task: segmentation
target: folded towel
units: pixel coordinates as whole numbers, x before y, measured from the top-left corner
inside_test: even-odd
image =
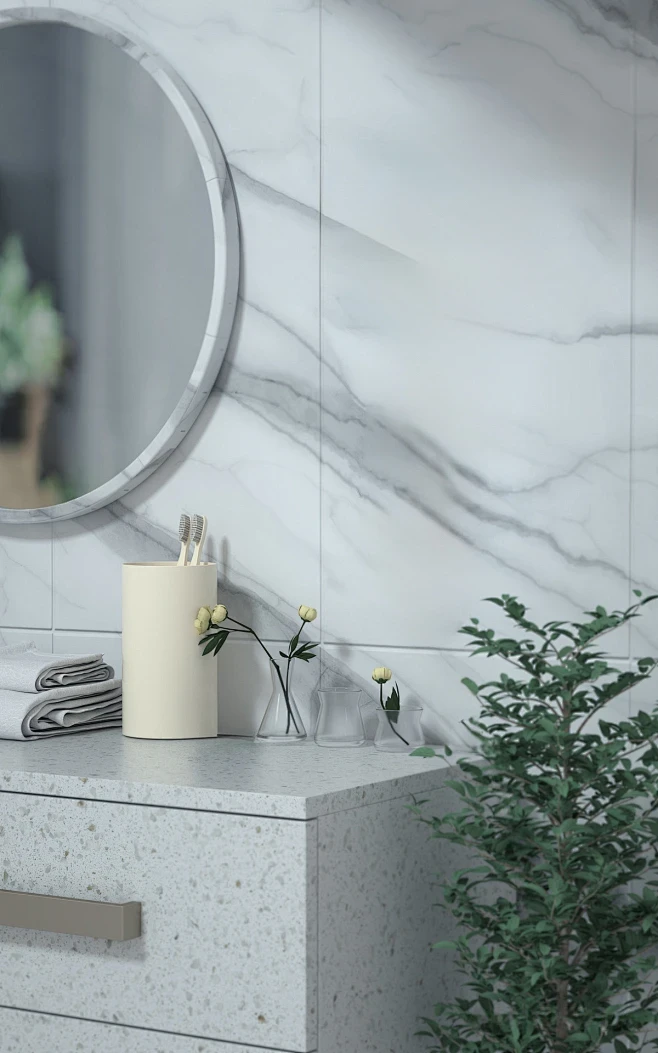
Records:
[[[0,648],[0,690],[7,690],[23,692],[45,691],[52,688],[107,681],[114,677],[114,669],[104,662],[102,654],[86,655],[56,655],[38,652],[34,643],[29,643]]]
[[[0,738],[17,739],[45,738],[74,732],[121,726],[122,694],[121,680],[113,679],[102,683],[58,687],[36,693],[0,689]]]

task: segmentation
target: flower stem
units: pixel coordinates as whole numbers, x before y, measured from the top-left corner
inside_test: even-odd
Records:
[[[299,735],[299,728],[294,716],[290,702],[288,690],[290,658],[288,658],[288,669],[285,683],[279,665],[263,642],[252,628],[244,623],[242,623],[230,616],[229,620],[240,626],[249,633],[251,634],[267,655],[276,672],[283,691],[287,710],[287,719],[286,734],[290,733],[290,724],[294,724],[295,730]]]
[[[380,686],[380,705],[387,717],[388,724],[393,732],[405,745],[409,746],[409,742],[396,730],[391,719],[391,717],[384,704],[383,697],[383,685],[380,681],[379,688]]]
[[[291,663],[294,659],[292,653],[292,646],[289,646],[289,650],[287,659],[285,691],[286,702],[288,703],[291,667]],[[292,714],[290,705],[288,705],[288,722],[286,732],[288,734],[290,727],[290,721]],[[299,631],[298,638],[305,623],[303,618],[302,620],[302,624]]]

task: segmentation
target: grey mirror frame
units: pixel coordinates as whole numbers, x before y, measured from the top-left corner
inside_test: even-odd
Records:
[[[188,431],[199,414],[213,387],[227,348],[234,320],[237,303],[240,265],[240,243],[238,213],[230,171],[215,131],[190,89],[165,61],[141,43],[100,20],[79,15],[53,7],[24,7],[0,10],[0,29],[31,22],[55,22],[86,30],[110,41],[139,63],[159,85],[182,119],[198,156],[205,180],[211,208],[215,249],[213,291],[203,342],[185,390],[169,419],[145,449],[124,469],[107,482],[86,494],[61,504],[35,509],[15,509],[0,507],[0,524],[21,524],[69,519],[98,509],[123,496],[143,481],[162,464]]]

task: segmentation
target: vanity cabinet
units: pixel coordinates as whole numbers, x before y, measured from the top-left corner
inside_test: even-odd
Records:
[[[0,1009],[0,1047],[4,1053],[80,1053],[279,1053],[279,1051],[261,1047],[257,1050],[241,1045],[228,1045],[210,1040],[202,1040],[117,1025],[111,1026],[100,1023],[9,1009]]]
[[[236,739],[166,743],[129,740],[114,732],[97,732],[54,742],[0,743],[0,889],[115,904],[136,901],[142,909],[141,936],[120,941],[0,925],[0,1045],[2,1050],[152,1053],[246,1052],[276,1053],[419,1053],[426,1045],[414,1035],[419,1020],[450,983],[429,945],[441,936],[434,883],[441,864],[454,866],[406,807],[416,794],[428,801],[427,810],[446,807],[445,766],[440,760],[381,755],[372,750],[320,750],[312,744],[276,748]]]

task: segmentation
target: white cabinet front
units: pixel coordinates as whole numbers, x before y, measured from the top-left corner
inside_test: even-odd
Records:
[[[202,1040],[117,1025],[93,1022],[0,1008],[0,1032],[2,1053],[277,1053],[267,1048],[220,1043],[210,1040]]]
[[[0,927],[0,1005],[29,1009],[304,1053],[316,1048],[316,909],[316,823],[0,792],[0,889],[117,903],[136,900],[142,904],[142,937],[124,942],[50,933],[26,928]]]

